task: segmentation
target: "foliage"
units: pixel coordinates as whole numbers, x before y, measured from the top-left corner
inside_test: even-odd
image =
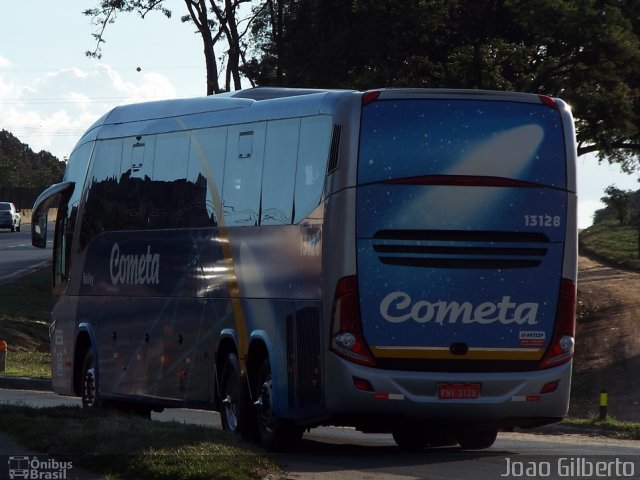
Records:
[[[630,221],[631,213],[630,209],[631,207],[633,191],[629,190],[622,190],[610,184],[605,190],[605,196],[600,199],[606,205],[615,211],[616,217],[622,226]]]
[[[628,172],[636,168],[640,149],[640,3],[632,1],[592,0],[413,0],[398,2],[392,0],[287,0],[282,8],[285,19],[282,38],[266,34],[261,28],[269,28],[269,22],[256,23],[254,30],[256,56],[248,65],[247,74],[261,84],[281,84],[287,86],[347,87],[364,89],[385,86],[396,86],[499,89],[551,94],[563,98],[574,108],[579,155],[598,151],[599,158],[619,163]]]
[[[628,195],[629,202],[628,209],[628,219],[627,223],[631,225],[640,226],[640,190],[636,191],[623,191],[624,194]],[[596,224],[619,220],[618,213],[612,204],[611,206],[603,196],[602,201],[606,204],[605,208],[600,209],[595,212],[593,218],[593,223]],[[612,187],[617,189],[617,187],[613,186]]]
[[[87,56],[99,59],[102,57],[102,47],[105,42],[103,36],[108,25],[115,23],[118,13],[126,13],[137,12],[143,19],[149,13],[153,11],[159,11],[169,19],[172,15],[172,11],[164,7],[162,1],[148,0],[101,0],[98,6],[94,8],[84,10],[82,14],[93,17],[93,22],[97,29],[92,35],[96,42],[94,49],[84,52]]]
[[[597,152],[599,159],[619,163],[626,172],[639,168],[640,138],[640,2],[635,0],[408,0],[401,2],[394,0],[253,0],[252,15],[241,19],[240,6],[249,0],[184,0],[187,13],[181,19],[195,23],[202,37],[207,65],[207,94],[222,91],[217,79],[220,73],[214,49],[223,40],[226,44],[225,90],[240,88],[240,72],[253,84],[334,88],[419,87],[480,88],[544,93],[561,97],[572,106],[576,122],[578,155]],[[117,13],[137,12],[142,18],[151,11],[160,11],[168,17],[172,16],[163,0],[101,0],[96,8],[86,10],[97,26],[95,55],[99,54],[106,26],[115,20]]]
[[[7,187],[45,187],[58,182],[63,178],[65,163],[47,151],[33,152],[29,146],[19,141],[16,137],[6,130],[0,130],[0,186]]]

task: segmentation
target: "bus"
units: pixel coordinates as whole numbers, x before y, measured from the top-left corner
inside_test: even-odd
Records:
[[[499,430],[533,427],[559,421],[568,411],[574,341],[577,273],[576,146],[571,110],[562,100],[542,95],[493,91],[438,89],[320,90],[264,87],[201,98],[150,102],[116,107],[93,124],[70,153],[63,181],[43,191],[33,208],[32,243],[38,248],[46,245],[48,208],[57,207],[53,254],[53,292],[57,296],[50,325],[52,383],[55,393],[81,397],[84,407],[117,406],[145,415],[173,406],[219,410],[224,430],[257,439],[268,450],[293,448],[308,429],[322,425],[352,426],[364,432],[390,432],[401,449],[458,444],[464,449],[490,448]]]

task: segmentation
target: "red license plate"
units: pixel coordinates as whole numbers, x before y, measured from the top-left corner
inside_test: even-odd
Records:
[[[446,384],[438,384],[438,398],[444,400],[476,399],[480,396],[480,383],[448,383]]]

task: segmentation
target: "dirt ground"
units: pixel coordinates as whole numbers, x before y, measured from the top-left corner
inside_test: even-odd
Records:
[[[578,294],[578,315],[571,415],[591,418],[599,412],[599,395],[601,390],[607,390],[609,402],[608,412],[611,416],[620,420],[640,421],[640,274],[606,266],[582,255],[579,259]]]

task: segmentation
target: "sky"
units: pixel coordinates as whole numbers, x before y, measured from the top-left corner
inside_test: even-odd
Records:
[[[187,13],[182,0],[165,0],[166,5],[175,12],[171,20],[156,12],[148,15],[144,20],[133,14],[122,14],[107,28],[101,60],[85,57],[85,51],[94,49],[95,45],[92,35],[96,28],[82,11],[98,4],[98,0],[64,0],[55,2],[50,0],[0,0],[0,129],[8,130],[35,151],[46,150],[61,159],[67,157],[82,134],[96,119],[118,104],[160,99],[201,96],[205,94],[205,71],[202,45],[193,25],[180,22],[180,17]],[[578,220],[580,229],[591,225],[593,213],[604,206],[600,200],[606,187],[613,184],[622,189],[639,190],[638,175],[623,174],[616,165],[599,164],[595,156],[583,156],[578,159]]]

